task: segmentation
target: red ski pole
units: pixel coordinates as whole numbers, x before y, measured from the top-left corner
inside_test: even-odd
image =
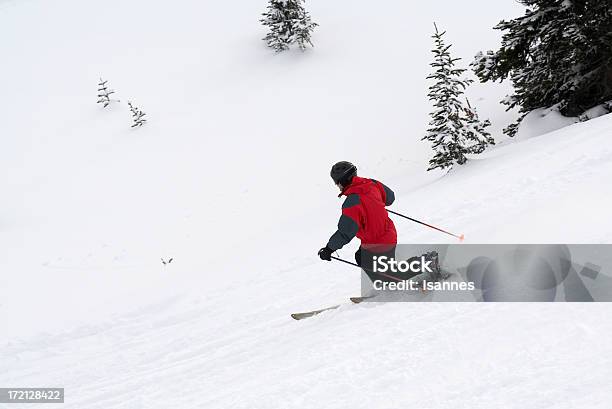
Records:
[[[463,234],[459,235],[457,235],[437,227],[423,222],[409,217],[391,210],[387,209],[388,212],[399,216],[409,220],[428,227],[452,236],[462,241],[464,240],[464,236]]]

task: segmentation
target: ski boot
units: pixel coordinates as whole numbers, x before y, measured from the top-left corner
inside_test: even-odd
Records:
[[[425,254],[426,259],[431,261],[431,266],[432,272],[430,273],[430,277],[431,281],[437,282],[438,281],[445,280],[451,275],[442,271],[440,266],[438,253],[436,251],[432,251]]]

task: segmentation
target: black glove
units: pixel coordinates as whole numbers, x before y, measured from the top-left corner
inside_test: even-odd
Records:
[[[327,261],[331,261],[331,256],[333,252],[333,250],[328,247],[323,247],[325,248],[320,249],[318,253],[319,257],[323,260]]]

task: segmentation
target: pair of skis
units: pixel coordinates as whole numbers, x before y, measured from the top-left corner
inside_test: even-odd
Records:
[[[324,312],[337,309],[342,305],[340,304],[318,310],[300,313],[295,313],[291,314],[291,317],[296,320],[300,320],[312,317]],[[350,300],[353,304],[358,304],[371,297],[351,297]]]
[[[336,305],[318,310],[300,313],[295,313],[291,314],[291,317],[296,320],[300,320],[312,317],[324,312],[337,309],[343,304]],[[358,304],[370,298],[376,297],[375,294],[374,296],[364,297],[351,297],[350,300],[353,304]],[[437,281],[445,281],[449,279],[452,274],[440,269],[440,274]],[[420,291],[425,291],[424,289]]]

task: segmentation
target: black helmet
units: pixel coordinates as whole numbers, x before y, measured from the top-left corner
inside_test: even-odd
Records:
[[[330,175],[333,180],[335,184],[339,184],[345,187],[349,185],[353,177],[357,175],[357,170],[356,166],[349,162],[345,161],[337,162],[331,169]]]

